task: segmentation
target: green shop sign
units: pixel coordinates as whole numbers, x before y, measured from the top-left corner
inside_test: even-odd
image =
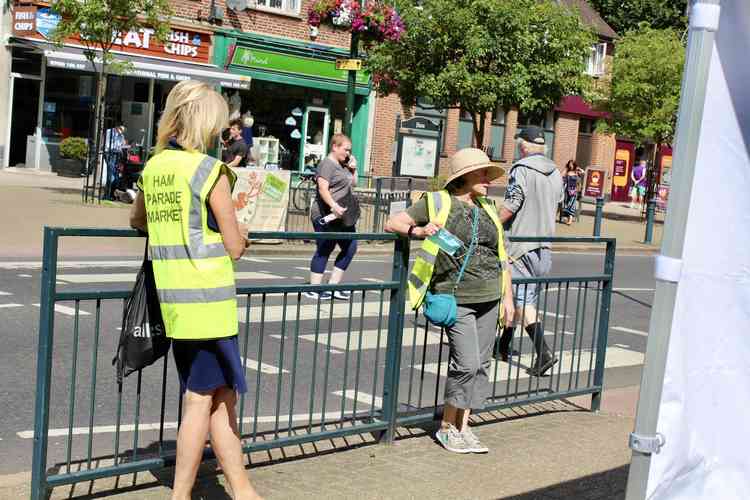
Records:
[[[295,75],[300,75],[346,82],[348,75],[346,70],[337,70],[334,61],[317,59],[274,52],[253,48],[237,47],[232,57],[231,64],[242,67],[275,71]],[[356,80],[358,84],[365,85],[369,84],[369,73],[358,71]]]

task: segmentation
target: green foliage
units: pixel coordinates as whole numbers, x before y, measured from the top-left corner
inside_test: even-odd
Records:
[[[630,138],[640,144],[649,143],[671,143],[675,130],[685,52],[678,33],[672,29],[659,30],[650,28],[644,22],[637,31],[632,31],[616,42],[611,84],[609,97],[602,105],[611,115],[607,122],[601,122],[598,127],[600,131],[612,133]]]
[[[86,160],[88,152],[88,146],[86,140],[81,137],[68,137],[61,142],[59,150],[62,157],[70,159],[76,159],[82,161]]]
[[[104,67],[113,63],[110,52],[120,34],[125,34],[133,30],[150,29],[154,31],[152,37],[164,41],[171,30],[168,20],[172,11],[168,0],[52,0],[50,8],[63,18],[51,36],[57,44],[62,44],[65,39],[72,36],[79,36],[86,48],[86,56],[93,64],[95,56],[103,59]],[[114,63],[112,70],[123,69],[121,63]]]
[[[685,15],[687,0],[590,0],[591,5],[599,12],[602,17],[618,34],[623,35],[629,31],[638,29],[639,22],[647,22],[650,27],[657,29],[671,28],[683,32],[687,27],[687,19]]]
[[[438,109],[460,107],[480,118],[474,120],[474,134],[480,148],[484,125],[484,113],[491,112],[499,105],[506,109],[515,106],[528,113],[547,111],[565,95],[582,93],[589,83],[584,64],[595,38],[577,14],[549,0],[405,0],[397,5],[406,25],[406,32],[399,43],[386,42],[372,47],[365,64],[374,77],[375,86],[381,95],[397,92],[405,105],[413,105],[418,97],[427,99]]]

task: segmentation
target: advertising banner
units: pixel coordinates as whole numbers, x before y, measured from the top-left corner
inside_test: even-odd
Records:
[[[290,171],[270,171],[257,169],[237,168],[232,170],[237,174],[237,179],[232,196],[238,222],[248,226],[250,231],[284,231],[289,198],[290,178]]]
[[[583,196],[589,198],[595,199],[604,196],[604,184],[606,176],[606,172],[602,169],[588,168],[586,172]]]
[[[616,149],[615,160],[613,174],[613,185],[619,187],[623,187],[627,186],[628,182],[630,159],[630,151],[623,149]]]

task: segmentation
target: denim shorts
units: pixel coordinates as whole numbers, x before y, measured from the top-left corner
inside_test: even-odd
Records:
[[[522,278],[535,278],[547,276],[551,269],[551,252],[549,248],[538,248],[528,252],[519,258],[514,260],[511,265],[511,275],[514,280]],[[516,307],[531,306],[536,306],[538,301],[538,287],[537,283],[519,284],[514,283],[514,295]]]

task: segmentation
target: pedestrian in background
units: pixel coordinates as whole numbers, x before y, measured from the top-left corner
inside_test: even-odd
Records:
[[[231,168],[240,167],[245,167],[248,154],[248,148],[243,137],[243,125],[242,120],[236,119],[229,122],[229,128],[230,138],[227,146],[222,155],[222,159],[227,166]]]
[[[630,192],[630,200],[631,198],[630,208],[635,208],[634,203],[634,197],[637,204],[638,204],[638,208],[642,210],[645,199],[647,184],[647,161],[642,159],[632,170],[631,175],[632,186]]]
[[[315,232],[356,232],[356,223],[359,216],[359,205],[354,195],[354,188],[357,184],[357,162],[352,153],[352,142],[346,135],[336,134],[332,137],[329,155],[321,161],[317,168],[316,177],[317,190],[310,212],[312,222]],[[357,252],[357,240],[346,240],[316,240],[316,249],[310,264],[310,285],[320,285],[330,256],[337,244],[340,249],[335,261],[329,284],[339,284]],[[309,291],[304,293],[306,297],[314,299],[331,299],[330,291],[321,293]],[[350,291],[336,291],[333,296],[336,300],[350,300]]]
[[[236,220],[230,192],[237,177],[219,161],[205,154],[216,142],[228,116],[227,103],[207,84],[195,81],[184,81],[177,84],[170,93],[158,129],[157,154],[149,160],[139,181],[140,192],[135,200],[130,219],[131,226],[147,232],[156,285],[167,335],[171,339],[183,400],[183,414],[177,440],[177,452],[172,500],[189,500],[208,434],[214,452],[228,481],[235,499],[258,499],[245,470],[235,408],[238,394],[248,391],[239,352],[236,289],[232,259],[239,260],[248,244]],[[209,212],[213,215],[217,228],[209,228]]]
[[[453,255],[439,250],[436,244],[427,239],[417,255],[408,284],[410,302],[415,309],[421,305],[427,293],[454,294],[458,306],[455,325],[446,328],[450,347],[448,377],[445,388],[445,404],[441,426],[436,435],[438,442],[448,450],[457,453],[484,453],[488,451],[468,425],[471,409],[483,409],[491,388],[489,380],[493,343],[497,333],[498,320],[512,320],[514,313],[512,290],[504,244],[503,229],[494,204],[486,195],[492,181],[502,176],[504,170],[492,164],[484,152],[473,147],[457,151],[450,160],[450,174],[442,191],[429,193],[404,212],[391,216],[385,226],[385,231],[418,238],[427,238],[444,228],[462,242],[464,248]]]
[[[554,162],[545,156],[545,137],[542,128],[530,126],[521,130],[516,137],[520,143],[521,158],[511,168],[504,203],[499,215],[509,236],[552,237],[555,231],[555,218],[558,204],[563,200],[563,179]],[[533,343],[536,355],[528,372],[534,376],[543,376],[558,360],[544,339],[544,330],[537,311],[538,289],[537,284],[517,285],[515,294],[516,322],[520,322]],[[508,249],[513,279],[545,277],[551,269],[550,242],[538,242],[509,242]],[[514,327],[506,326],[495,347],[495,356],[506,362],[514,353],[511,349]]]
[[[584,172],[578,166],[575,160],[572,159],[567,162],[563,176],[565,192],[562,211],[563,213],[562,222],[570,226],[577,214],[578,188],[579,184]]]
[[[122,123],[105,131],[104,152],[104,157],[106,166],[105,191],[104,199],[109,200],[114,200],[114,193],[119,175],[119,166],[123,157],[123,149],[127,146],[127,141],[125,137],[126,128]]]

